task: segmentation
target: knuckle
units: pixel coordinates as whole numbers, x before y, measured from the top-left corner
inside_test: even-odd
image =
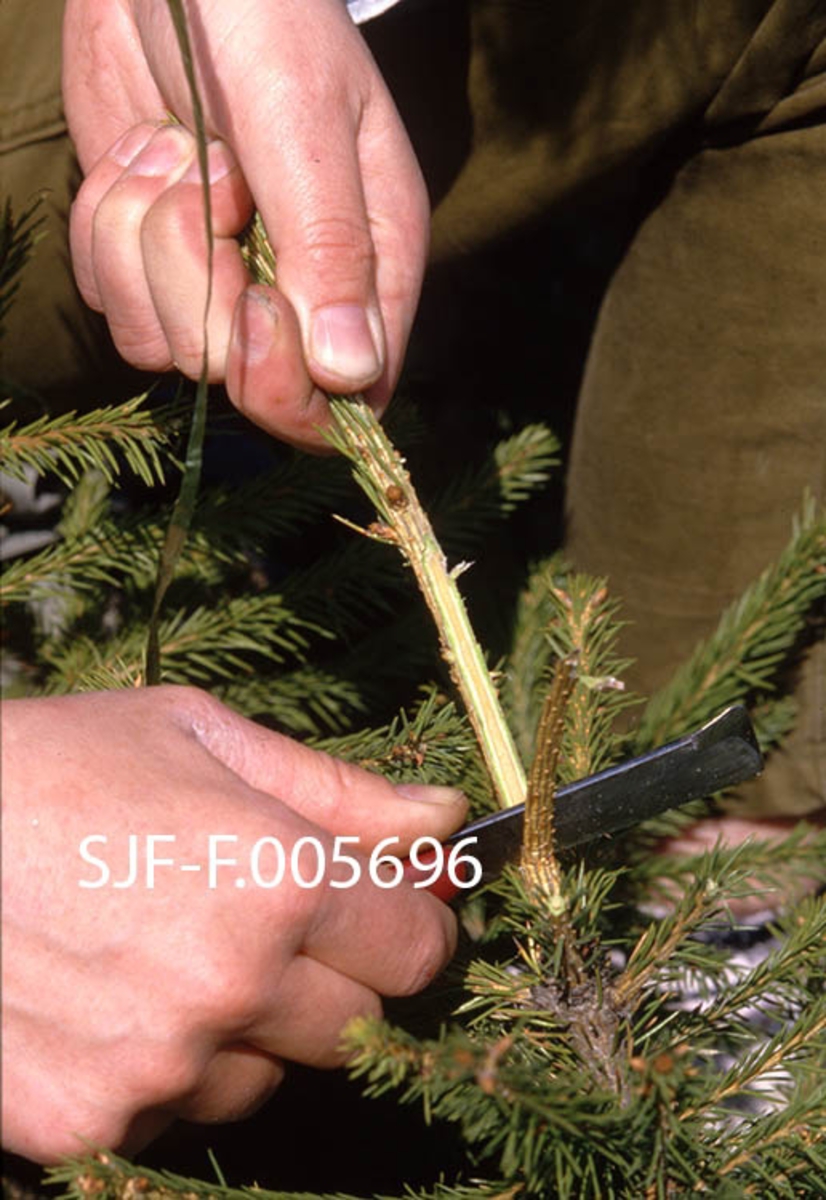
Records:
[[[339,813],[348,811],[353,800],[358,794],[358,789],[354,785],[354,769],[351,765],[323,751],[317,751],[313,763],[320,785],[313,797],[313,804],[311,816],[312,821],[323,828],[332,828],[336,823],[335,818]]]
[[[183,247],[195,257],[205,258],[208,251],[208,238],[200,192],[193,198],[185,185],[172,185],[157,196],[145,210],[140,221],[140,242],[145,258],[154,255],[162,261],[170,255]]]
[[[355,218],[325,216],[306,225],[302,231],[303,250],[308,265],[319,273],[326,273],[334,269],[340,274],[366,276],[372,271],[374,254],[372,240],[366,226]]]
[[[358,1005],[354,1005],[349,1019],[381,1019],[384,1014],[384,1010],[381,998],[375,991],[368,991]],[[348,1052],[345,1046],[341,1045],[339,1049],[342,1062],[346,1060]]]
[[[189,1052],[181,1045],[171,1049],[166,1045],[157,1054],[146,1054],[142,1060],[140,1074],[134,1081],[134,1108],[136,1113],[155,1106],[172,1104],[193,1093],[197,1088],[203,1072],[202,1065],[193,1053]]]
[[[263,1005],[264,988],[258,972],[245,968],[240,968],[229,981],[225,979],[214,989],[213,998],[216,1019],[224,1029],[235,1030],[243,1029],[249,1026],[261,1012]]]
[[[173,365],[166,339],[155,322],[144,324],[132,323],[126,324],[107,314],[111,335],[117,349],[123,358],[133,366],[142,370],[159,372],[169,370]]]
[[[175,688],[169,699],[169,716],[186,732],[191,735],[211,754],[232,770],[236,770],[245,760],[245,727],[242,720],[213,695],[196,687],[183,686]]]
[[[181,325],[172,332],[171,339],[171,346],[174,356],[174,364],[181,373],[193,380],[198,380],[203,367],[204,347],[203,335],[200,329],[185,325]],[[217,382],[215,365],[211,364],[209,374],[211,382]]]
[[[167,684],[155,689],[153,694],[157,701],[172,713],[181,717],[189,724],[196,722],[212,722],[220,719],[226,710],[222,702],[210,693],[196,686]]]
[[[135,236],[139,231],[151,202],[140,178],[124,175],[111,186],[98,201],[93,217],[93,237],[95,241],[105,240],[116,244],[127,236]]]
[[[97,311],[102,311],[92,263],[92,228],[94,213],[89,196],[83,193],[84,184],[70,207],[69,228],[70,249],[75,278],[84,301]]]
[[[158,237],[170,242],[176,237],[180,238],[190,236],[193,230],[191,222],[186,221],[180,198],[180,189],[173,185],[160,193],[146,209],[143,215],[140,228],[142,242]],[[201,224],[194,226],[195,233],[206,242],[206,237]]]
[[[441,973],[454,953],[456,940],[455,933],[455,920],[450,919],[452,923],[442,922],[422,935],[407,946],[407,953],[403,962],[398,988],[391,994],[400,995],[412,995],[424,989]]]
[[[234,952],[226,939],[208,939],[204,937],[202,950],[191,964],[185,983],[187,1022],[189,1029],[199,1029],[209,1037],[238,1031],[251,1023],[261,1010],[265,993],[264,975],[249,955],[243,956]]]
[[[163,1060],[149,1056],[150,1075],[142,1061],[139,1069],[120,1073],[117,1088],[103,1092],[97,1087],[85,1086],[82,1075],[78,1086],[62,1101],[40,1114],[48,1119],[41,1124],[44,1134],[42,1147],[37,1154],[38,1161],[52,1163],[76,1157],[83,1147],[105,1147],[112,1150],[134,1152],[137,1147],[134,1143],[136,1121],[152,1107],[178,1098],[182,1093],[176,1088],[158,1088],[157,1084],[164,1070]]]
[[[288,958],[301,952],[312,942],[330,918],[332,907],[338,902],[335,898],[339,894],[325,886],[310,888],[296,886],[292,879],[289,892],[285,893],[282,913],[283,925],[283,953]]]

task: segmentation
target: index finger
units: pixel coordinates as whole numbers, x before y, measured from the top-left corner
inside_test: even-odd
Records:
[[[211,755],[251,787],[289,805],[290,809],[335,835],[359,834],[362,847],[370,848],[383,838],[399,835],[399,853],[405,853],[414,839],[426,833],[442,840],[460,827],[467,813],[467,800],[458,789],[407,784],[395,786],[382,776],[302,744],[243,717],[203,692],[185,690],[171,694],[174,715]]]

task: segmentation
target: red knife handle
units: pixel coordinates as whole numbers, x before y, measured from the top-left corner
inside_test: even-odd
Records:
[[[426,891],[447,904],[463,889],[451,878],[447,868],[447,854],[443,858],[443,868],[436,878],[425,884],[419,882],[433,875],[433,866],[436,861],[436,851],[426,850],[419,853],[419,866],[414,865],[408,858],[403,860],[404,878],[409,882],[414,884],[419,883],[419,889]],[[464,882],[468,877],[469,873],[464,861],[454,864],[453,875]]]

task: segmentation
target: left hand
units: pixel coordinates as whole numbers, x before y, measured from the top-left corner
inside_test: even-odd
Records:
[[[226,382],[230,398],[254,421],[281,438],[309,449],[325,445],[317,427],[327,424],[326,392],[364,392],[378,412],[386,406],[398,376],[417,304],[428,243],[428,201],[418,164],[387,88],[342,0],[186,0],[185,6],[210,146],[210,171],[215,243],[208,339],[210,379]],[[105,314],[118,350],[132,365],[155,372],[176,365],[194,379],[201,373],[207,269],[202,193],[195,151],[190,95],[166,0],[68,0],[64,28],[64,97],[70,128],[86,178],[72,210],[71,246],[76,278],[86,302]],[[278,289],[250,287],[236,239],[257,207],[278,257]],[[169,111],[185,124],[169,127]]]

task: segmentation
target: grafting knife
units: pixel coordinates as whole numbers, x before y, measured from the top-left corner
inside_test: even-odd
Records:
[[[762,771],[763,760],[748,713],[743,706],[732,706],[692,733],[645,754],[558,789],[553,807],[556,848],[567,849],[623,831],[660,813],[750,779]],[[524,804],[493,813],[469,824],[446,840],[444,862],[449,862],[451,848],[465,841],[463,852],[481,863],[480,885],[496,877],[507,863],[518,860],[521,850],[524,813]],[[450,877],[446,868],[426,889],[446,902],[462,890]],[[413,882],[429,877],[426,866],[418,869],[406,859],[404,877]],[[455,877],[471,878],[460,872],[458,856]]]

